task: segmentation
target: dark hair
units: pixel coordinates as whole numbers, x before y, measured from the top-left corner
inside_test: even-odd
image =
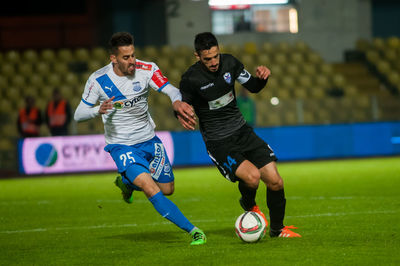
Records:
[[[109,45],[110,53],[113,54],[117,54],[118,50],[118,48],[122,46],[126,46],[133,45],[134,43],[134,39],[132,35],[130,33],[126,32],[117,32],[112,35],[110,41],[109,40]]]
[[[194,43],[195,51],[198,53],[196,54],[200,54],[200,52],[204,50],[208,50],[212,47],[214,46],[218,46],[218,42],[215,36],[210,32],[204,32],[202,33],[196,34]]]

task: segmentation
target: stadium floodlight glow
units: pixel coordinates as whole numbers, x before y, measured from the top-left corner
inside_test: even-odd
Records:
[[[209,0],[208,4],[210,5],[208,6],[219,6],[238,5],[244,5],[267,4],[288,4],[289,1],[287,0]]]

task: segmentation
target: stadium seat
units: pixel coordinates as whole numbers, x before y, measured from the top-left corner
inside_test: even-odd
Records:
[[[162,73],[165,75],[167,74],[169,69],[173,66],[171,66],[170,58],[167,56],[162,56],[164,57],[159,57],[155,62],[159,68],[160,68]]]
[[[34,63],[38,61],[39,57],[38,52],[32,49],[27,49],[29,50],[26,50],[22,53],[23,63],[27,63],[26,62],[30,63]]]
[[[319,66],[320,68],[321,73],[327,76],[332,76],[334,72],[332,65],[327,63],[323,63]]]
[[[9,77],[13,76],[16,72],[16,70],[14,64],[7,62],[6,62],[1,65],[1,69],[0,72],[2,76]]]
[[[294,43],[294,50],[296,51],[304,54],[308,52],[310,50],[309,46],[303,41],[299,40]]]
[[[149,45],[143,48],[142,56],[143,56],[147,59],[144,61],[155,61],[157,58],[159,54],[157,48],[155,46]]]
[[[271,63],[272,60],[270,55],[269,55],[265,53],[260,53],[262,54],[257,55],[255,59],[256,60],[256,64],[259,65],[264,65],[270,68],[270,69],[272,68]]]
[[[290,54],[289,55],[289,60],[295,64],[302,65],[303,65],[304,61],[305,61],[304,56],[302,53],[298,52],[294,52]]]
[[[78,48],[73,51],[74,60],[80,62],[87,62],[91,59],[90,56],[89,50],[85,48]]]
[[[79,84],[79,80],[77,74],[70,72],[68,72],[63,75],[64,81],[65,84],[72,87],[77,86]]]
[[[324,88],[329,88],[331,85],[329,81],[328,77],[327,77],[323,75],[317,75],[315,78],[316,85]]]
[[[21,61],[21,57],[19,52],[15,50],[10,50],[6,52],[5,53],[5,61],[10,63],[15,64],[19,63]]]
[[[294,78],[295,78],[300,75],[300,69],[299,65],[295,64],[288,64],[286,67],[286,71],[285,71],[287,74],[288,75]]]
[[[15,74],[17,75],[12,76],[10,80],[11,81],[11,85],[15,87],[22,88],[26,85],[26,80],[25,76],[24,76],[20,74]]]
[[[95,47],[90,51],[91,55],[90,61],[94,60],[97,61],[102,62],[102,64],[109,61],[109,54],[105,48],[101,47]]]
[[[36,72],[44,77],[45,77],[50,74],[50,64],[48,62],[40,61],[35,65],[35,70]]]
[[[40,94],[41,98],[48,100],[50,100],[52,98],[53,90],[54,88],[50,86],[46,85],[45,86],[37,87],[39,88],[38,90]]]
[[[316,67],[316,65],[308,63],[304,63],[301,68],[301,72],[311,77],[315,76],[317,72]]]
[[[98,70],[104,66],[105,66],[104,61],[101,61],[97,59],[95,60],[90,60],[87,62],[88,72],[92,73]]]
[[[62,48],[57,51],[57,56],[58,62],[64,63],[68,63],[72,61],[74,59],[72,50],[67,48]]]
[[[0,75],[0,88],[1,88],[0,92],[2,92],[4,88],[4,91],[6,87],[7,88],[9,84],[8,78],[4,77],[6,76]]]
[[[311,52],[307,54],[307,58],[308,62],[312,63],[313,64],[321,64],[323,61],[320,55],[314,52]]]
[[[50,74],[48,74],[46,78],[47,84],[53,87],[59,87],[62,83],[61,75],[60,74],[52,73]]]
[[[387,39],[387,46],[392,49],[398,49],[396,50],[400,49],[400,38],[396,36],[392,36]]]
[[[340,74],[334,74],[332,78],[333,85],[338,88],[344,88],[345,84],[346,86],[346,81],[344,76]]]
[[[225,44],[223,50],[224,48],[223,52],[226,53],[234,54],[238,55],[241,54],[241,49],[240,45],[236,44]]]
[[[61,93],[65,99],[72,99],[74,96],[74,90],[72,86],[66,85],[61,85],[59,88]]]
[[[261,53],[267,54],[271,55],[273,53],[274,49],[274,45],[270,42],[264,42],[263,44],[262,42],[261,49]]]
[[[381,51],[385,50],[386,46],[385,42],[383,38],[381,38],[377,37],[379,38],[374,38],[372,42],[373,44],[374,49]]]
[[[306,99],[308,96],[308,90],[305,88],[300,87],[296,87],[293,91],[293,94],[295,98],[302,99]]]
[[[317,99],[321,99],[325,97],[326,93],[324,88],[320,86],[314,86],[309,90],[308,94],[309,94],[311,98]]]
[[[357,50],[365,52],[369,49],[370,49],[371,45],[369,41],[365,39],[359,39],[356,41],[356,45],[355,45]]]
[[[174,49],[169,45],[162,45],[160,51],[163,58],[167,57],[168,58],[173,57],[174,53]]]
[[[20,63],[16,65],[18,73],[27,77],[28,77],[33,74],[33,67],[32,63]]]
[[[56,60],[56,55],[54,50],[50,49],[45,49],[40,52],[40,56],[41,60],[45,61],[46,62],[52,62]]]
[[[313,83],[312,82],[312,78],[308,75],[299,75],[297,79],[298,80],[298,84],[302,87],[308,88],[309,89],[311,88]]]
[[[288,61],[286,55],[284,53],[280,52],[275,54],[274,53],[273,59],[273,63],[276,64],[283,66],[283,65],[287,64]]]
[[[59,61],[55,62],[54,62],[53,66],[54,72],[59,74],[64,75],[68,73],[69,71],[67,63],[64,61],[57,62]]]
[[[246,42],[244,45],[244,52],[251,55],[255,55],[258,54],[258,50],[257,46],[255,42]]]
[[[32,86],[39,88],[43,86],[44,86],[44,82],[43,77],[42,75],[35,73],[33,73],[27,77],[27,83]]]

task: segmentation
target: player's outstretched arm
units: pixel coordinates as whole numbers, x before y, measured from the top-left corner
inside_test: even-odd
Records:
[[[196,123],[196,119],[194,111],[192,106],[185,102],[183,102],[178,100],[174,102],[173,103],[173,108],[176,113],[178,120],[184,128],[190,130],[194,130]]]

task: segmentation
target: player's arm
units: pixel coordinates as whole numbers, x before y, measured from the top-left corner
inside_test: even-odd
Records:
[[[113,97],[106,100],[99,105],[95,106],[91,105],[89,105],[85,102],[82,100],[75,111],[74,118],[75,121],[80,122],[88,120],[97,116],[101,114],[106,114],[109,110],[113,108],[113,102],[112,102],[115,97],[113,95]]]
[[[90,77],[87,82],[85,86],[84,92],[83,92],[81,101],[75,111],[74,116],[74,120],[78,122],[85,121],[95,117],[101,114],[105,114],[108,110],[113,108],[112,103],[113,97],[104,101],[99,105],[95,105],[99,99],[99,88],[95,80]]]
[[[152,88],[167,95],[171,100],[175,114],[178,118],[184,128],[189,129],[194,129],[196,122],[193,109],[190,105],[182,101],[182,96],[180,91],[176,87],[169,83],[168,79],[163,75],[158,67],[154,63],[153,68],[153,74],[150,83],[149,83]],[[182,122],[181,120],[179,117],[182,117]]]
[[[194,113],[193,107],[187,103],[183,101],[182,100],[182,96],[179,90],[175,87],[170,84],[169,84],[163,88],[162,92],[170,97],[175,114],[178,119],[184,128],[193,130],[196,124],[196,119]]]
[[[246,89],[253,93],[256,93],[262,90],[265,86],[267,84],[268,78],[271,73],[270,71],[267,67],[263,66],[258,66],[256,70],[256,77],[254,77],[245,69],[244,68],[237,79],[239,83],[243,85]]]

